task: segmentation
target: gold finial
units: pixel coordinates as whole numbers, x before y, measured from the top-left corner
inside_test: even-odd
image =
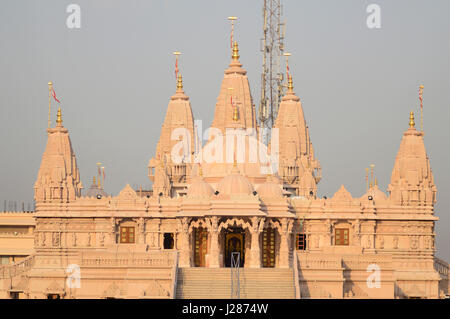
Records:
[[[202,178],[203,174],[202,168],[200,165],[199,168],[199,176],[201,176]]]
[[[375,186],[378,186],[377,178],[375,178],[374,183]]]
[[[100,178],[98,180],[98,188],[101,189],[101,185]]]
[[[57,113],[57,118],[56,120],[57,126],[61,126],[62,122],[61,108],[59,106]]]
[[[96,185],[96,178],[94,175],[93,180],[93,185]]]
[[[181,90],[183,89],[183,85],[182,76],[181,74],[178,74],[177,81],[177,90]]]
[[[293,92],[293,88],[294,88],[293,84],[292,75],[288,75],[288,92]]]
[[[409,124],[410,128],[414,128],[415,126],[414,117],[414,113],[412,110],[410,113],[410,118],[409,118],[410,120]]]
[[[234,61],[238,61],[239,57],[240,59],[239,52],[237,41],[235,41],[233,47],[233,51],[232,58]]]

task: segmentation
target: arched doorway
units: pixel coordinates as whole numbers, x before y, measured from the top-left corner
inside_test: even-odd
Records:
[[[275,229],[270,227],[269,228],[265,228],[262,234],[262,266],[265,267],[275,267]]]
[[[234,228],[229,228],[225,230],[224,243],[224,250],[225,252],[224,257],[224,261],[225,267],[231,267],[231,256],[233,252],[240,252],[240,267],[244,267],[245,257],[245,234],[244,230],[240,227],[232,227]]]
[[[205,257],[207,253],[207,233],[208,235],[207,229],[200,227],[194,229],[194,263],[195,267],[204,267],[206,266],[206,262]]]

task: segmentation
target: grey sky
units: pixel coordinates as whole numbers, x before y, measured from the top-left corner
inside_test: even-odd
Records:
[[[185,91],[189,95],[195,118],[202,118],[204,128],[210,125],[223,73],[230,60],[228,15],[239,16],[235,32],[240,48],[241,61],[247,70],[254,101],[259,104],[261,63],[260,40],[262,33],[262,1],[212,0],[106,1],[22,1],[4,0],[0,5],[0,151],[0,204],[7,200],[31,202],[35,180],[46,141],[48,98],[47,82],[51,80],[62,103],[64,125],[69,129],[84,185],[89,186],[99,160],[106,166],[106,191],[115,194],[127,184],[149,186],[146,166],[155,149],[168,102],[175,89],[173,50],[181,51],[180,69],[184,78]],[[437,255],[449,260],[450,222],[450,173],[449,168],[450,106],[450,40],[450,1],[386,1],[336,0],[306,1],[284,0],[284,16],[287,22],[286,47],[291,54],[290,65],[296,92],[300,96],[316,153],[323,169],[323,178],[319,185],[319,194],[331,196],[343,184],[356,198],[365,192],[365,168],[373,162],[380,187],[386,190],[403,131],[408,127],[409,110],[418,111],[418,85],[424,84],[425,140],[438,190]],[[366,8],[371,2],[381,5],[382,29],[368,29]],[[71,2],[81,5],[81,29],[68,29],[66,8]]]

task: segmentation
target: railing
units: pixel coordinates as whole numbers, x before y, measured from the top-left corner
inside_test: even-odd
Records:
[[[172,276],[173,280],[170,293],[171,299],[175,299],[176,297],[177,282],[178,270],[178,261],[179,255],[178,257],[178,252],[174,252],[174,265],[172,269]]]
[[[317,256],[315,254],[305,253],[299,253],[298,256],[298,261],[302,269],[338,269],[342,268],[342,264],[340,256],[328,255],[323,255],[321,254]]]
[[[171,253],[158,253],[153,255],[148,253],[101,253],[101,255],[95,254],[97,255],[82,254],[81,262],[81,266],[90,267],[156,267],[154,268],[163,267],[174,267],[176,260]]]
[[[435,257],[434,262],[434,268],[442,277],[447,278],[448,278],[449,270],[449,264],[444,261],[440,259]]]
[[[240,299],[240,253],[238,252],[232,252],[231,255],[231,268],[230,266],[231,274],[231,299]]]
[[[295,295],[295,299],[299,299],[301,298],[299,281],[298,266],[298,259],[297,252],[294,248],[293,253],[293,261],[294,279]]]
[[[11,278],[21,274],[29,270],[33,267],[35,259],[34,260],[35,255],[32,255],[27,257],[23,260],[15,264],[9,265],[4,265],[0,267],[0,279],[9,278]]]

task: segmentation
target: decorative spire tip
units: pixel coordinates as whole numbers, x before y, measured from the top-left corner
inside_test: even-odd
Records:
[[[57,113],[57,118],[56,120],[57,126],[61,126],[62,124],[62,120],[61,109],[59,106]]]
[[[178,74],[177,79],[177,90],[182,90],[183,88],[183,84],[182,75],[180,74]]]
[[[288,92],[293,92],[294,86],[293,87],[293,82],[292,75],[288,75]]]
[[[410,113],[410,118],[409,116],[410,121],[409,124],[410,128],[415,128],[414,113],[412,110]]]
[[[233,51],[232,58],[234,61],[238,61],[240,57],[239,54],[238,44],[236,40],[233,45]]]

